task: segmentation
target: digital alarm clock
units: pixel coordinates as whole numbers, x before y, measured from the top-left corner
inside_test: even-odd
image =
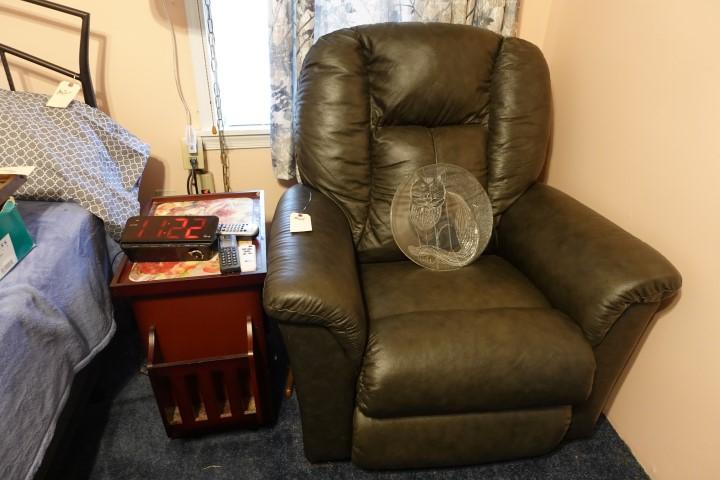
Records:
[[[122,232],[120,242],[121,247],[131,261],[138,262],[179,261],[187,261],[208,260],[215,252],[215,245],[219,220],[218,216],[135,216],[129,218]]]

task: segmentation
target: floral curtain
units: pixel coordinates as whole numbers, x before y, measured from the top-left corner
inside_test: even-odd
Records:
[[[390,21],[394,22],[413,21],[469,24],[483,27],[506,36],[515,36],[516,30],[519,0],[271,0],[271,54],[271,90],[272,94],[271,131],[272,164],[276,178],[288,180],[296,177],[292,137],[295,103],[296,83],[304,58],[313,42],[326,33],[349,26]]]

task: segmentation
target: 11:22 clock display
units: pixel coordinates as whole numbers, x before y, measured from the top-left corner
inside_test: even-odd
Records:
[[[215,252],[215,244],[219,220],[218,216],[137,216],[129,218],[121,235],[120,246],[132,262],[190,261],[209,260]]]
[[[172,243],[173,244],[202,243],[215,242],[219,220],[217,216],[135,216],[128,219],[121,236],[121,243],[164,244]]]

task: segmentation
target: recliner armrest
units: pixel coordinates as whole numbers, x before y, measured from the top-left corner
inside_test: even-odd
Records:
[[[359,364],[364,351],[367,333],[367,325],[353,242],[347,220],[342,212],[326,195],[305,185],[294,185],[284,194],[277,207],[269,236],[268,267],[263,296],[264,307],[269,316],[282,323],[298,325],[319,325],[329,329],[354,364]],[[312,232],[290,233],[289,217],[294,211],[311,214]]]
[[[657,251],[592,210],[563,193],[547,185],[536,184],[505,212],[497,229],[502,254],[534,282],[555,307],[565,312],[579,324],[592,345],[598,345],[622,313],[632,304],[658,302],[675,294],[681,287],[681,276],[672,264]]]

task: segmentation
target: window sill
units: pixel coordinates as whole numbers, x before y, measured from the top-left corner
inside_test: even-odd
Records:
[[[243,149],[270,148],[270,136],[268,130],[245,130],[238,129],[225,131],[225,141],[228,149]],[[206,150],[219,150],[220,146],[219,137],[209,132],[203,132],[200,137]]]

